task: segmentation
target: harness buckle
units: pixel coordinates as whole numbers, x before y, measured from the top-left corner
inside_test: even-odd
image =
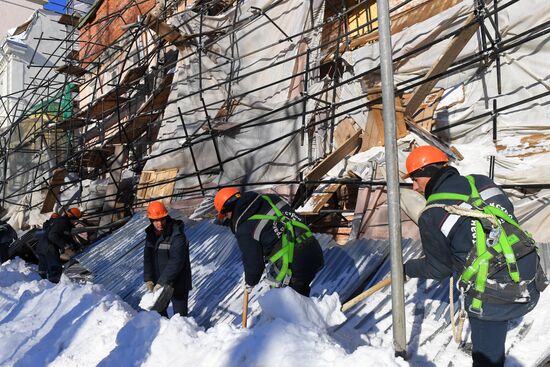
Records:
[[[473,308],[471,304],[468,309],[469,312],[478,316],[479,317],[481,317],[483,314],[483,309],[482,307],[478,309]]]
[[[500,232],[501,230],[499,226],[493,226],[487,237],[486,241],[486,245],[489,247],[494,247],[499,241],[500,236]]]
[[[463,281],[461,278],[459,278],[456,285],[457,289],[459,289],[461,293],[466,293],[470,290],[471,286],[471,283]]]
[[[272,288],[276,288],[285,287],[290,283],[291,277],[288,270],[285,276],[281,282],[277,281],[277,277],[280,272],[280,270],[274,262],[268,261],[265,268],[266,277],[265,280],[268,285]]]

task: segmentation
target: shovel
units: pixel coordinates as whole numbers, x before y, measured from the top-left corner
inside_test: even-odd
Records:
[[[348,310],[361,301],[365,299],[376,292],[390,284],[391,284],[391,277],[388,277],[381,281],[362,293],[347,302],[343,305],[342,306],[341,311],[344,312]]]
[[[162,289],[161,293],[155,302],[155,303],[151,309],[160,313],[166,309],[172,297],[174,291],[173,287],[169,285],[165,285]]]

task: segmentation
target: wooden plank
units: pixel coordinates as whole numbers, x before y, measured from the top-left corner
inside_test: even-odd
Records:
[[[356,133],[358,129],[354,119],[350,117],[347,117],[339,123],[336,128],[334,132],[334,139],[336,147],[340,147],[342,145]]]
[[[56,169],[53,173],[48,189],[42,208],[41,213],[47,213],[52,212],[59,196],[61,186],[64,182],[67,172],[65,169]]]
[[[64,131],[77,129],[84,126],[90,121],[83,118],[73,117],[75,118],[70,118],[63,120],[57,124],[57,128],[64,130]]]
[[[430,132],[435,122],[434,119],[434,113],[445,90],[441,88],[433,91],[428,95],[420,106],[417,112],[414,117],[414,122],[426,130]]]
[[[144,26],[148,28],[157,34],[157,35],[175,46],[179,49],[184,49],[186,38],[181,34],[177,28],[166,23],[161,21],[152,14],[148,14],[145,18],[143,22]]]
[[[472,37],[477,31],[479,27],[479,23],[475,21],[477,17],[473,13],[463,22],[463,27],[473,22],[473,24],[465,28],[452,39],[440,58],[433,67],[429,70],[424,79],[427,80],[443,72],[449,68]],[[406,104],[406,116],[413,116],[425,98],[432,90],[440,78],[436,78],[426,82],[416,88],[411,97]]]
[[[147,65],[142,65],[144,66],[141,66],[129,69],[124,75],[120,84],[125,85],[130,85],[140,80],[143,76],[147,70]]]
[[[360,150],[361,152],[366,151],[373,147],[378,146],[384,146],[384,130],[383,123],[382,110],[378,108],[372,108],[368,111],[367,120],[364,128],[362,132],[362,144]]]
[[[359,130],[338,148],[330,154],[322,161],[310,172],[306,175],[305,180],[320,180],[333,166],[339,162],[346,156],[360,147],[361,143],[361,138],[362,132],[363,131]]]
[[[169,169],[156,171],[142,171],[136,195],[139,201],[147,200],[158,197],[171,196],[174,190],[175,184],[174,178],[176,177],[178,171],[177,167]],[[158,199],[166,203],[170,202],[170,197]],[[148,204],[144,203],[140,206],[145,206]],[[160,184],[150,187],[149,186],[154,184]],[[163,185],[159,183],[165,182]]]
[[[218,111],[215,117],[214,118],[214,122],[218,123],[222,123],[227,122],[228,118],[232,115],[236,107],[238,106],[239,102],[236,98],[232,98],[228,106],[227,100],[225,101],[224,102],[222,106]]]
[[[62,14],[60,18],[59,18],[57,22],[64,25],[75,27],[79,24],[80,20],[80,17],[76,15]]]
[[[320,211],[330,199],[335,192],[337,192],[341,185],[342,184],[336,183],[330,184],[323,184],[319,185],[315,191],[304,205],[302,210],[298,209],[296,211],[298,214],[306,216],[317,215]]]

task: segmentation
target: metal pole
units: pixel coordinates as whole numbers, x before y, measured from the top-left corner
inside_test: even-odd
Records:
[[[383,110],[386,168],[387,183],[389,232],[391,263],[391,276],[393,332],[395,355],[406,358],[406,346],[404,300],[402,245],[399,196],[399,187],[397,153],[397,136],[396,129],[394,85],[389,10],[388,0],[377,0],[379,28],[379,39],[381,74]]]

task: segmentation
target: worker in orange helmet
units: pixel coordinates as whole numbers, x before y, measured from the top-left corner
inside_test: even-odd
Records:
[[[151,292],[163,287],[174,290],[171,299],[174,313],[186,317],[188,313],[188,293],[192,289],[190,260],[188,243],[185,233],[184,222],[171,218],[164,204],[158,200],[150,203],[147,209],[147,215],[151,223],[145,230],[146,236],[144,251],[144,279],[146,287]],[[158,310],[160,314],[167,317],[167,303],[165,309]]]
[[[289,205],[277,195],[271,194],[263,195],[252,191],[244,193],[233,187],[220,189],[213,200],[219,222],[230,227],[236,237],[241,251],[246,283],[249,292],[260,281],[262,274],[266,271],[266,280],[272,287],[281,287],[288,286],[304,296],[310,296],[310,284],[319,270],[323,267],[324,263],[322,250],[318,242],[308,227]]]
[[[427,203],[418,220],[424,257],[407,261],[404,266],[406,277],[435,279],[442,280],[453,275],[463,300],[460,314],[469,317],[471,330],[473,366],[503,366],[505,358],[505,344],[508,321],[523,316],[536,305],[543,282],[536,281],[543,278],[542,270],[537,264],[537,255],[532,237],[522,230],[514,215],[514,208],[507,196],[489,177],[482,175],[461,176],[456,169],[448,165],[449,159],[444,152],[434,146],[420,146],[411,151],[406,161],[407,174],[403,177],[413,179],[413,189],[426,197]]]
[[[37,252],[39,259],[39,275],[49,280],[54,283],[58,283],[62,273],[62,269],[61,260],[66,261],[76,254],[79,249],[79,245],[74,239],[71,234],[71,230],[82,216],[82,212],[77,207],[73,207],[66,210],[65,214],[60,216],[59,214],[53,213],[50,218],[43,225],[43,233],[37,245]]]

